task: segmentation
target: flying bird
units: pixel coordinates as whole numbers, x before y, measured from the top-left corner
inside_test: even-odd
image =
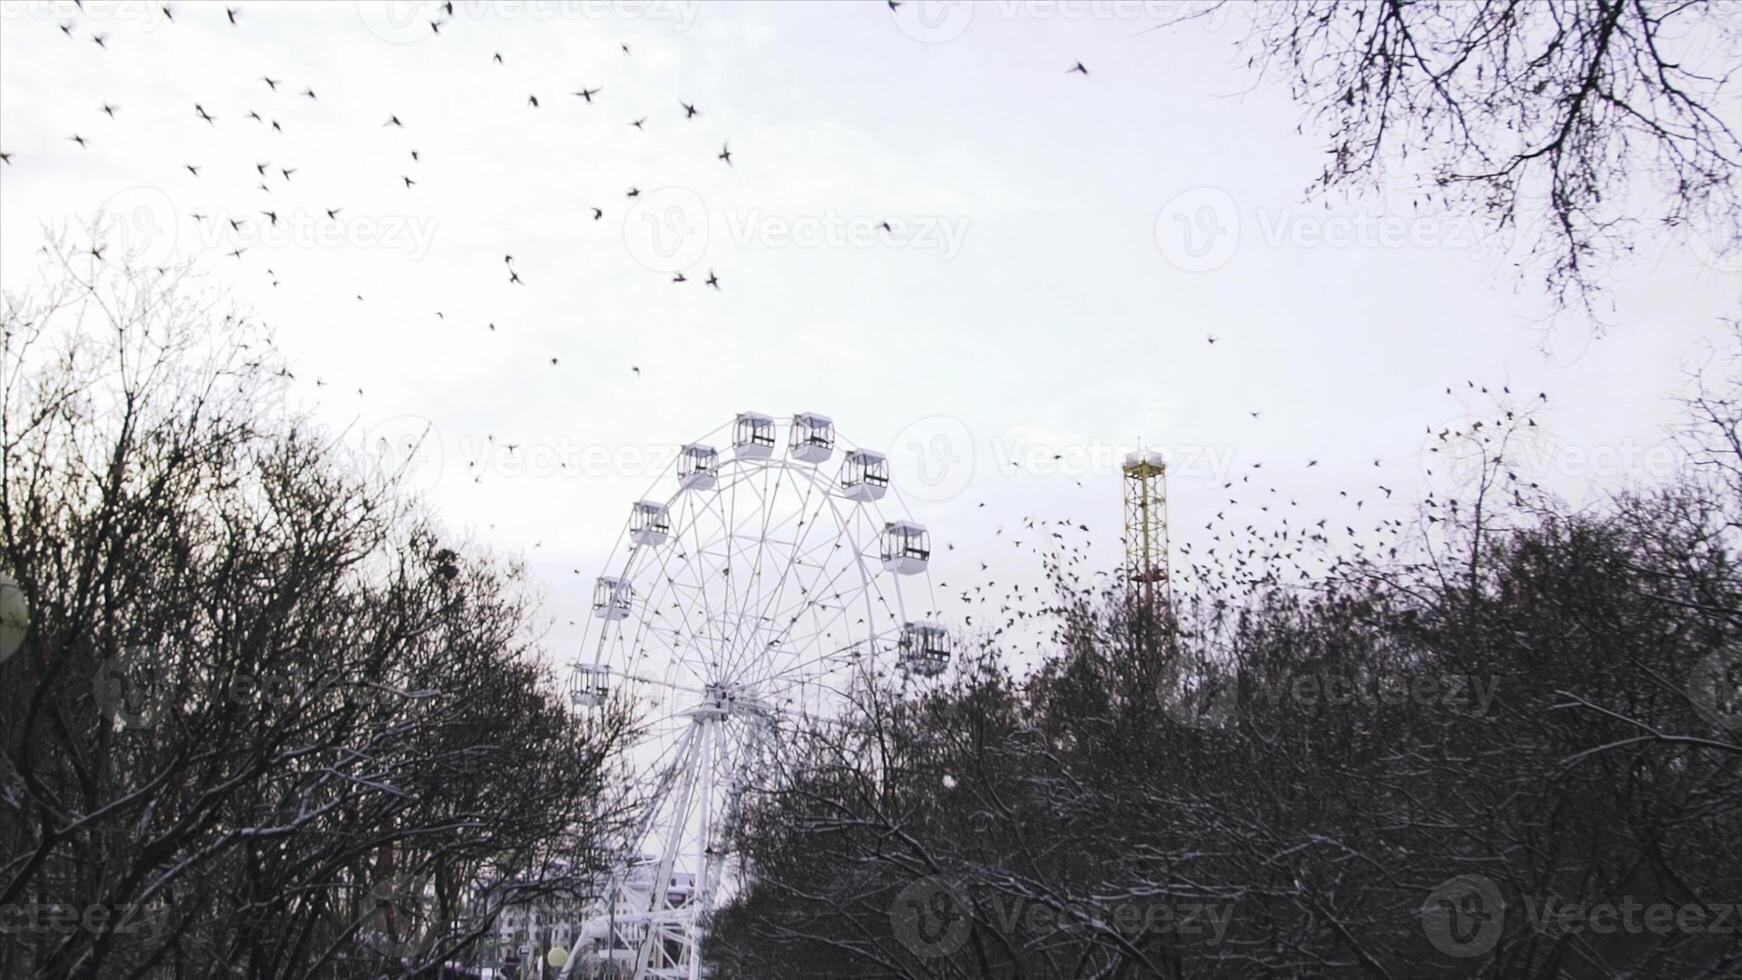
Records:
[[[732,162],[731,157],[731,153],[729,149],[729,144],[723,143],[722,150],[717,156],[717,158],[723,160],[730,166]]]
[[[697,108],[693,105],[680,101],[680,105],[684,108],[686,114],[685,119],[693,118],[699,114]]]
[[[571,93],[576,96],[581,97],[591,105],[593,95],[597,94],[602,90],[599,88],[588,89],[584,88],[582,90]]]
[[[1067,73],[1079,73],[1086,76],[1090,73],[1088,71],[1081,61],[1077,61],[1073,67],[1067,70]]]

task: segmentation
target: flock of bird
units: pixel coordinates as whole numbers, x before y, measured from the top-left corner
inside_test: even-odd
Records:
[[[1205,535],[1181,535],[1176,550],[1182,564],[1173,577],[1176,589],[1197,590],[1212,604],[1233,604],[1236,591],[1281,585],[1285,576],[1303,583],[1352,564],[1398,558],[1407,534],[1435,524],[1461,507],[1457,497],[1437,498],[1430,492],[1415,518],[1383,517],[1358,529],[1355,521],[1302,515],[1299,497],[1283,493],[1275,483],[1258,480],[1265,464],[1251,461],[1243,471],[1221,480],[1215,504],[1194,501],[1176,512],[1214,515],[1200,525]],[[289,104],[318,107],[322,96],[310,85],[295,83],[268,71],[258,76],[259,104],[232,108],[195,101],[186,112],[187,124],[216,130],[245,125],[284,137]],[[1038,555],[1046,575],[1057,582],[1092,568],[1088,524],[1069,518],[1030,516],[1007,537],[1000,527],[991,536]],[[995,637],[1038,613],[1023,603],[1041,595],[1040,584],[1002,585],[992,575],[995,563],[980,561],[981,580],[941,585],[965,605],[965,624]],[[261,160],[246,177],[262,195],[260,205],[232,210],[222,219],[234,233],[243,233],[253,221],[276,227],[290,204],[275,202],[295,196],[301,165]],[[1526,413],[1510,411],[1465,430],[1427,430],[1436,443],[1425,448],[1429,459],[1458,441],[1474,442],[1486,462],[1491,440],[1516,427],[1537,425]],[[391,179],[403,192],[416,193],[426,182],[418,175],[425,154],[409,141],[417,127],[392,109],[383,109],[381,126],[399,141],[392,151],[408,164]],[[609,111],[611,95],[603,84],[588,83],[568,90],[566,100],[585,111]],[[695,101],[674,96],[665,121],[675,126],[697,125],[705,114]],[[1376,481],[1369,488],[1337,491],[1358,516],[1377,493],[1388,501],[1396,490]],[[85,38],[104,51],[110,50],[109,34],[83,28],[76,19],[58,25],[70,42]],[[512,287],[528,286],[512,253],[505,253],[498,274]],[[453,4],[438,5],[429,30],[438,38],[453,21]],[[1536,486],[1501,466],[1507,490],[1517,499]],[[180,17],[219,16],[216,10],[195,7],[181,13],[165,4],[160,9],[167,24]],[[521,107],[528,112],[554,111],[550,99],[530,91]],[[83,150],[102,145],[87,127],[65,137]],[[190,159],[181,165],[189,180],[211,178],[207,164]],[[323,200],[314,210],[338,222],[349,204]],[[584,223],[601,222],[609,213],[607,202],[598,202],[577,217]],[[729,140],[721,140],[714,165],[734,168],[735,155]],[[654,120],[645,114],[623,120],[623,129],[645,134]],[[94,114],[111,122],[126,109],[118,102],[103,101]],[[700,281],[703,288],[721,291],[721,279],[711,267]],[[245,14],[240,8],[223,8],[222,15],[231,27]],[[508,63],[503,53],[495,50],[482,70]],[[239,245],[224,254],[241,262],[251,246]],[[1090,69],[1077,60],[1064,72],[1087,77]],[[188,216],[201,223],[221,220],[202,210]],[[519,443],[487,439],[512,455]],[[105,243],[93,240],[89,254],[101,260]],[[696,281],[679,270],[669,280],[680,285]],[[629,185],[621,200],[634,201],[643,192]],[[1298,464],[1304,471],[1319,467],[1320,460],[1311,457]],[[0,150],[0,164],[13,166],[14,153]],[[1465,389],[1487,395],[1489,390],[1469,380]],[[1255,507],[1259,516],[1243,519],[1241,507]],[[619,44],[621,58],[634,56],[628,43]],[[1207,343],[1213,348],[1223,339],[1209,333]],[[548,356],[549,367],[560,367],[560,356]],[[279,285],[278,273],[267,268],[273,286]],[[1256,422],[1264,412],[1255,408],[1247,413]],[[635,377],[643,373],[638,365],[627,366]],[[485,325],[490,334],[498,330],[493,320]],[[893,12],[902,0],[886,0]]]
[[[341,221],[348,205],[330,202],[277,203],[287,191],[294,193],[299,167],[257,161],[249,178],[262,196],[261,205],[226,208],[220,216],[196,209],[186,216],[200,225],[221,221],[237,239],[248,242],[254,224],[275,228],[300,206],[333,222]],[[312,86],[292,84],[268,71],[257,78],[265,110],[255,104],[225,112],[201,102],[192,103],[188,118],[195,124],[219,129],[233,125],[252,125],[281,136],[285,134],[286,98],[317,106],[322,98]],[[408,142],[397,150],[411,164],[391,179],[404,191],[414,193],[425,184],[417,175],[425,154]],[[82,27],[77,17],[58,24],[61,34],[72,41],[87,38],[104,51],[110,50],[110,34]],[[669,119],[676,123],[694,123],[705,115],[696,102],[674,97]],[[175,25],[191,17],[218,16],[217,11],[195,7],[179,13],[174,5],[162,4],[158,8],[166,25]],[[582,85],[569,94],[581,106],[606,108],[603,85]],[[431,6],[436,15],[429,23],[431,34],[438,37],[455,20],[452,1]],[[103,146],[103,140],[83,127],[65,137],[84,151]],[[408,135],[415,129],[395,111],[387,110],[380,128]],[[186,161],[180,166],[190,180],[210,180],[210,168],[198,161]],[[509,254],[502,273],[508,285],[527,286],[527,282]],[[608,217],[607,203],[589,205],[581,218],[596,223]],[[222,255],[240,262],[255,246],[234,241]],[[124,109],[119,103],[104,101],[96,113],[112,123]],[[729,141],[723,141],[715,158],[721,166],[734,167],[734,154]],[[704,277],[697,277],[704,288],[722,291],[722,279],[711,267]],[[243,8],[227,7],[221,15],[232,28],[238,26],[245,15]],[[101,261],[108,245],[100,235],[86,249],[91,257]],[[646,133],[650,118],[643,114],[625,122],[625,127]],[[525,107],[538,111],[546,105],[535,92],[526,96]],[[674,285],[697,281],[680,269],[669,276]],[[11,166],[19,162],[12,150],[0,151],[0,164]],[[624,190],[624,200],[633,202],[643,192],[632,185]],[[491,54],[490,63],[499,67],[507,63],[502,51]],[[618,44],[621,58],[633,56],[629,43]],[[282,285],[278,272],[267,269],[273,288]],[[83,0],[74,0],[74,11],[86,14]],[[495,321],[486,323],[487,332],[498,332]],[[560,358],[551,356],[549,366],[559,366]],[[640,366],[631,366],[632,375],[641,376]],[[286,141],[286,149],[295,150],[295,141]],[[365,302],[364,294],[356,293],[356,302]]]
[[[1201,525],[1178,528],[1167,590],[1185,631],[1212,632],[1213,625],[1270,590],[1329,588],[1342,579],[1421,569],[1425,558],[1443,543],[1440,527],[1469,514],[1480,503],[1530,507],[1543,491],[1513,458],[1518,435],[1538,428],[1533,412],[1515,404],[1509,387],[1493,392],[1472,380],[1446,390],[1489,396],[1493,414],[1427,430],[1422,463],[1429,485],[1418,505],[1373,513],[1368,503],[1391,501],[1397,490],[1380,481],[1335,491],[1346,516],[1334,520],[1328,508],[1303,514],[1301,498],[1254,478],[1266,469],[1261,461],[1247,462],[1239,474],[1212,484],[1227,495],[1213,501],[1199,499],[1197,483],[1173,512],[1211,514]],[[957,616],[972,643],[1042,657],[1057,653],[1065,637],[1072,600],[1121,595],[1127,568],[1109,568],[1089,525],[1075,518],[1029,514],[1017,526],[994,526],[990,538],[1007,544],[1034,566],[1003,558],[969,560],[937,585],[959,603]],[[1294,463],[1303,472],[1320,466],[1318,458]],[[1531,400],[1538,408],[1549,400],[1541,391]],[[1382,470],[1385,461],[1373,458],[1371,467]],[[946,555],[957,550],[954,543],[944,544]]]

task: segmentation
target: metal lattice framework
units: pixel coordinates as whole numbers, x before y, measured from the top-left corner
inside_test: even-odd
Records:
[[[1123,468],[1125,531],[1125,569],[1133,588],[1133,595],[1151,612],[1159,613],[1171,599],[1166,493],[1166,464],[1160,453],[1139,451],[1127,455]]]
[[[893,673],[915,681],[938,674],[949,657],[948,634],[929,620],[936,608],[928,574],[929,538],[891,491],[886,458],[838,443],[831,420],[808,412],[785,421],[748,412],[683,449],[644,500],[633,505],[629,524],[596,586],[584,653],[571,682],[571,697],[581,709],[618,700],[632,709],[644,734],[629,756],[639,771],[640,817],[599,899],[581,925],[565,978],[587,963],[610,962],[637,978],[700,978],[703,931],[708,914],[739,871],[726,850],[724,831],[742,793],[766,780],[783,728],[847,717],[854,692]]]

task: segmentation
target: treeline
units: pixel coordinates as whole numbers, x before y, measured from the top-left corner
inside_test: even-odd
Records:
[[[1014,678],[991,643],[966,656],[946,688],[919,700],[890,693],[864,725],[816,730],[794,744],[786,786],[759,798],[738,834],[753,874],[709,934],[719,980],[866,978],[1640,977],[1673,980],[1742,976],[1742,547],[1742,475],[1735,390],[1694,400],[1701,417],[1684,480],[1572,513],[1540,498],[1484,452],[1474,500],[1438,507],[1414,553],[1344,561],[1307,583],[1281,568],[1247,570],[1244,581],[1181,590],[1174,615],[1151,616],[1116,592],[1086,594],[1063,585],[1047,613],[1060,624],[1054,653],[1033,673]]]
[[[615,826],[612,762],[624,722],[607,714],[578,722],[533,654],[537,627],[520,571],[451,541],[388,474],[363,464],[355,446],[284,408],[286,370],[261,327],[210,307],[169,272],[107,268],[82,254],[58,249],[59,270],[40,291],[8,297],[0,321],[5,391],[0,506],[4,568],[17,578],[32,610],[23,647],[0,665],[0,977],[361,977],[417,975],[484,956],[496,907],[587,887],[602,836]]]

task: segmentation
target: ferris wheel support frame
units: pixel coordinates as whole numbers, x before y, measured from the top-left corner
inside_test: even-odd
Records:
[[[598,899],[578,929],[560,980],[574,980],[588,923],[603,924],[607,962],[633,966],[633,980],[701,980],[705,921],[725,873],[724,824],[739,808],[748,778],[766,758],[768,733],[784,718],[813,722],[854,699],[838,682],[876,672],[880,655],[897,648],[883,633],[899,632],[903,649],[914,623],[901,579],[918,574],[928,606],[935,606],[922,544],[917,566],[906,550],[891,564],[889,534],[897,525],[924,537],[924,526],[884,520],[883,497],[890,487],[886,457],[856,448],[846,453],[838,477],[822,476],[812,425],[826,424],[829,450],[835,440],[827,417],[795,415],[788,456],[779,453],[773,419],[747,412],[725,428],[734,431],[733,456],[714,455],[705,485],[691,485],[683,458],[705,443],[686,444],[675,468],[680,489],[661,505],[650,494],[634,505],[620,573],[614,561],[603,608],[596,588],[593,619],[601,619],[593,664],[576,670],[596,683],[579,704],[599,704],[613,679],[664,692],[667,707],[646,730],[674,737],[643,783],[647,809],[626,840]],[[762,448],[737,441],[747,419],[768,423]],[[859,495],[853,467],[869,483],[868,465],[881,465],[876,494]],[[686,894],[676,876],[680,859],[692,869]],[[646,660],[649,648],[664,649],[665,666]],[[651,588],[638,595],[636,575],[652,578]],[[843,644],[826,644],[837,628],[848,638]],[[819,541],[810,540],[818,525],[833,529]],[[616,649],[622,668],[614,670],[607,651]],[[641,875],[650,871],[645,894],[637,894]],[[796,438],[801,419],[807,427],[802,448]],[[722,805],[719,776],[730,776]],[[615,589],[631,585],[621,607]],[[648,520],[661,536],[649,544]]]

